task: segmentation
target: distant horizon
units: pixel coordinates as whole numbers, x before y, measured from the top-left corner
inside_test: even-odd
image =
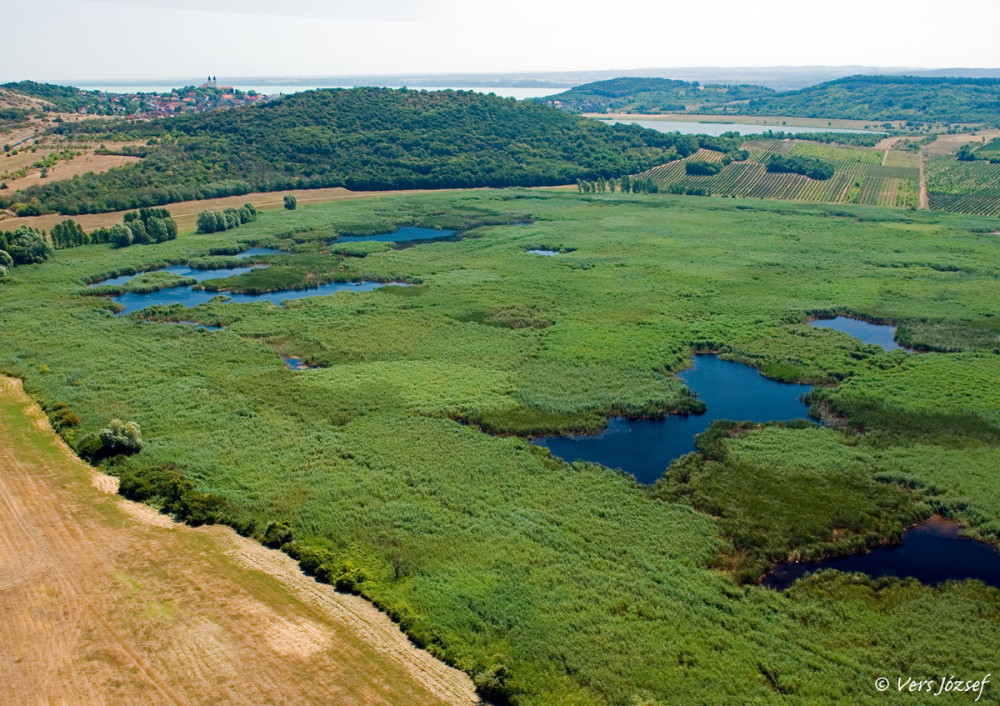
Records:
[[[858,64],[825,65],[824,64],[760,66],[745,65],[723,66],[648,67],[625,69],[600,69],[567,71],[461,72],[339,74],[291,74],[223,75],[220,84],[236,86],[254,84],[259,88],[306,86],[317,88],[374,85],[393,87],[511,88],[558,91],[586,83],[620,77],[666,78],[707,83],[740,83],[764,85],[781,90],[801,88],[850,75],[920,75],[967,77],[1000,77],[1000,67],[869,66]],[[100,78],[22,79],[92,89],[96,87],[180,87],[204,83],[206,76],[219,76],[207,73],[199,76],[155,76]]]

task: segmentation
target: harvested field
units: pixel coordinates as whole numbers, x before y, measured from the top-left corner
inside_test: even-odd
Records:
[[[98,474],[72,454],[50,428],[41,410],[24,394],[19,381],[0,376],[0,597],[0,636],[5,658],[0,665],[0,689],[5,702],[21,704],[226,704],[231,703],[468,704],[476,701],[469,678],[414,647],[386,617],[360,598],[340,594],[300,573],[292,560],[221,527],[193,528],[176,524],[149,508],[108,493],[116,488],[116,479]]]
[[[238,207],[250,202],[259,210],[283,208],[283,197],[288,194],[295,195],[299,205],[345,200],[405,192],[398,191],[354,192],[338,187],[315,189],[299,189],[276,192],[257,192],[243,195],[175,203],[166,206],[182,231],[195,229],[197,214],[204,210],[219,210],[231,207]],[[13,230],[22,225],[49,230],[56,224],[70,217],[56,214],[48,214],[44,216],[0,219],[0,230]],[[121,222],[124,211],[95,214],[88,214],[71,217],[87,231]],[[418,190],[404,193],[423,193]]]
[[[62,179],[66,179],[89,172],[101,173],[113,168],[122,166],[136,162],[140,158],[121,155],[99,155],[92,152],[87,152],[65,162],[58,162],[55,167],[50,168],[48,177],[44,180],[40,175],[40,169],[34,168],[28,175],[7,182],[8,188],[16,191],[32,186]],[[40,149],[38,155],[32,155],[32,163],[45,156]]]

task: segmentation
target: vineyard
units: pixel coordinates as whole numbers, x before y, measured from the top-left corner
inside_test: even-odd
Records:
[[[640,176],[655,180],[663,192],[819,202],[848,203],[902,207],[916,207],[918,202],[919,162],[916,155],[886,155],[884,151],[792,140],[765,139],[746,142],[743,147],[751,156],[744,162],[734,161],[714,176],[687,175],[685,165],[686,161],[722,161],[722,153],[703,150],[683,160],[678,160],[651,169]],[[786,154],[817,158],[835,165],[835,176],[826,180],[816,180],[794,173],[768,173],[766,166],[771,154]]]
[[[930,156],[926,163],[927,184],[931,208],[955,212],[977,215],[1000,216],[1000,164],[994,164],[984,161],[958,161],[952,156]]]

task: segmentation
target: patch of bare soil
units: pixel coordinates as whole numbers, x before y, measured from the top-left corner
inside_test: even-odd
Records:
[[[97,473],[73,455],[49,427],[41,410],[28,399],[17,380],[0,377],[0,610],[0,691],[6,704],[471,704],[477,701],[469,678],[414,647],[388,618],[358,597],[343,595],[304,576],[288,556],[264,548],[223,527],[192,528],[174,523],[150,508],[110,494],[117,486],[115,479]]]

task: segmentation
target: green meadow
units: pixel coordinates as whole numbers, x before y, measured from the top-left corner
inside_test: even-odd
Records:
[[[417,643],[471,674],[483,695],[516,704],[883,703],[876,677],[977,678],[997,669],[1000,640],[1000,591],[969,580],[937,587],[825,571],[781,594],[755,585],[771,561],[845,552],[899,536],[903,527],[938,511],[960,520],[979,537],[1000,542],[1000,417],[995,392],[1000,384],[1000,222],[989,218],[875,208],[656,195],[594,194],[514,189],[385,196],[268,212],[235,230],[116,250],[100,245],[58,251],[44,264],[16,267],[0,285],[0,372],[18,376],[49,409],[64,402],[82,421],[61,431],[71,444],[115,418],[140,423],[145,449],[107,463],[127,492],[196,522],[216,519],[289,552],[322,579],[361,594],[388,612]],[[589,463],[567,464],[524,440],[531,433],[595,430],[610,413],[655,416],[699,407],[675,375],[698,350],[745,362],[776,378],[817,384],[809,401],[832,422],[826,429],[796,424],[716,427],[656,485],[644,488],[624,473]],[[86,293],[88,282],[175,262],[218,266],[249,244],[291,251],[252,260],[272,266],[224,282],[231,291],[262,291],[359,278],[410,284],[272,304],[211,302],[192,309],[166,306],[117,317],[112,299]],[[807,326],[811,316],[839,313],[898,323],[901,341],[928,353],[883,352],[837,331]],[[400,224],[458,229],[462,239],[394,249],[375,243],[328,244],[336,235],[391,231]],[[154,274],[131,288],[142,292],[178,282]],[[299,356],[319,370],[289,371],[279,355]],[[225,326],[218,332],[168,323],[180,319]],[[553,258],[528,254],[534,248],[559,250]],[[939,703],[932,696],[910,694],[913,703]]]

